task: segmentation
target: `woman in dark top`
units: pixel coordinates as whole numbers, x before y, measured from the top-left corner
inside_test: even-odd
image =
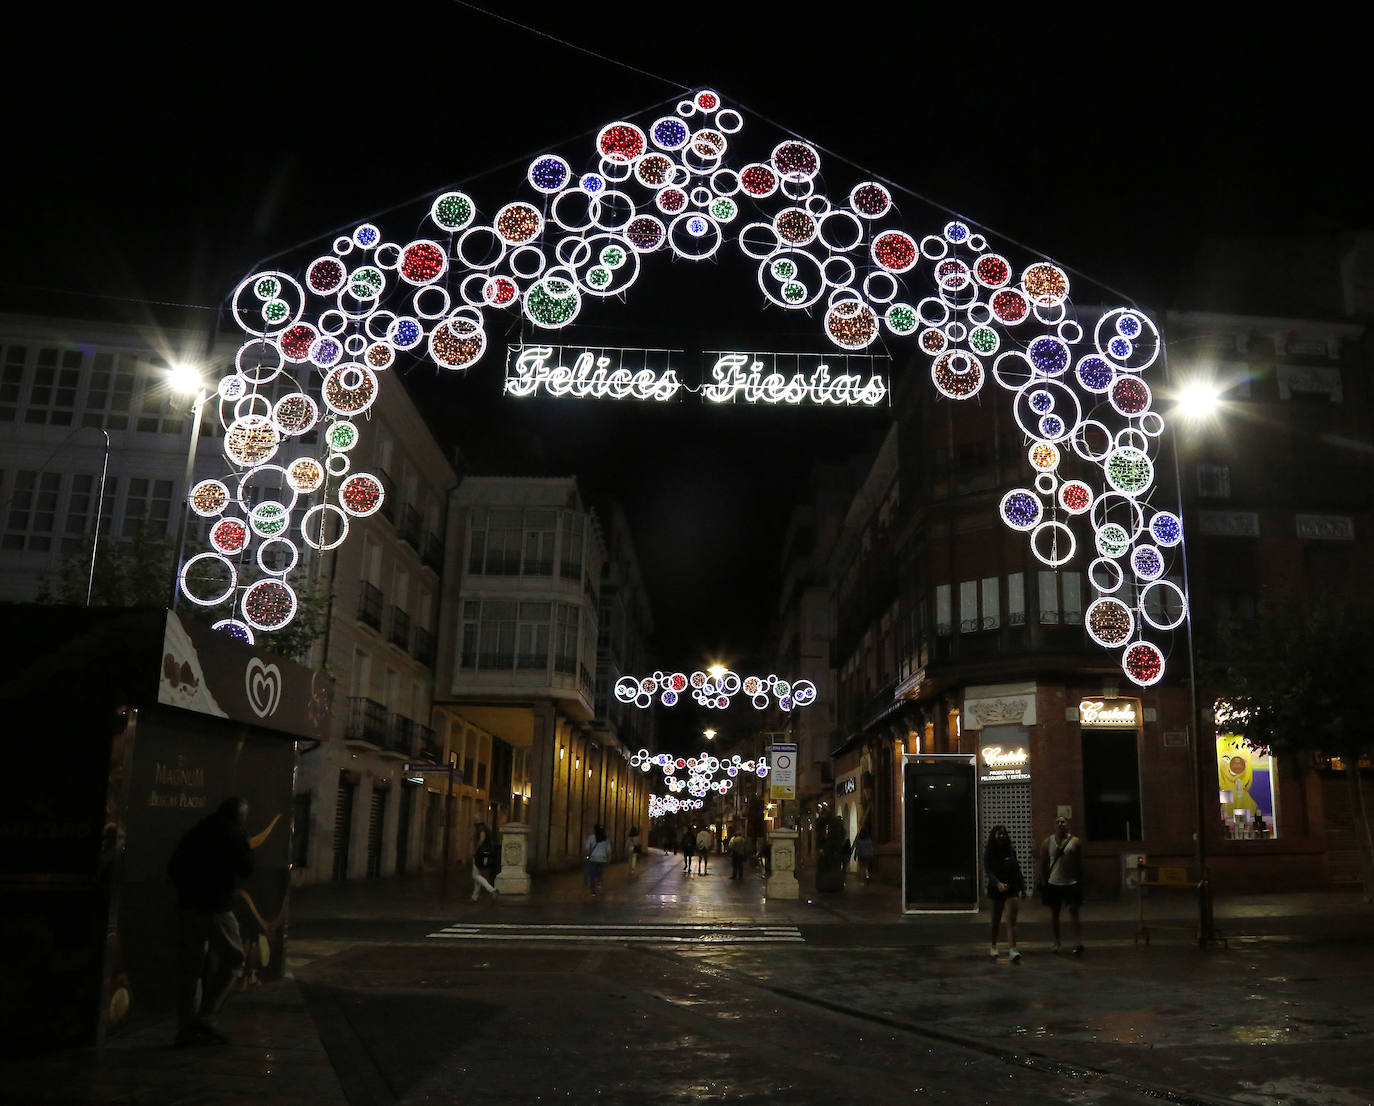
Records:
[[[1010,961],[1015,964],[1020,962],[1021,956],[1016,943],[1016,925],[1019,909],[1019,900],[1025,897],[1025,885],[1013,844],[1005,826],[997,825],[992,828],[985,848],[984,865],[988,883],[987,891],[991,904],[990,956],[995,961],[998,955],[997,938],[999,925],[1005,912]]]

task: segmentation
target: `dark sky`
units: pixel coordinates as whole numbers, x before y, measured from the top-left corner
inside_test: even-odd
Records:
[[[542,31],[647,72],[635,73],[459,4],[425,0],[384,5],[306,2],[199,9],[198,20],[134,9],[122,22],[29,13],[30,73],[9,83],[8,266],[0,281],[8,307],[143,318],[145,303],[214,307],[260,259],[302,243],[309,257],[324,251],[334,232],[373,217],[395,241],[421,234],[414,202],[460,184],[488,211],[529,192],[522,175],[532,155],[556,149],[581,170],[600,126],[662,102],[666,114],[686,88],[712,87],[747,115],[740,148],[758,159],[779,139],[768,118],[825,148],[823,187],[834,198],[874,174],[980,223],[996,248],[1017,241],[1145,304],[1169,303],[1203,237],[1367,226],[1360,151],[1368,146],[1356,74],[1332,45],[1333,27],[1258,26],[1253,12],[1213,24],[1175,14],[1149,19],[1144,8],[1022,8],[1000,16],[989,6],[874,4],[805,16],[803,5],[656,6],[648,18],[631,5],[500,6]],[[502,334],[497,346],[467,377],[436,380],[433,366],[414,368],[442,432],[481,470],[572,472],[621,498],[637,530],[668,651],[727,654],[743,647],[771,607],[779,521],[813,458],[840,456],[875,442],[881,414],[512,402],[500,399]],[[584,312],[585,341],[704,349],[735,339],[757,348],[814,349],[818,321],[764,309],[750,270],[727,257],[700,267],[655,256],[629,300]],[[918,236],[938,230],[946,215],[903,193],[895,222]],[[1080,301],[1115,298],[1076,277]],[[664,655],[664,668],[700,663],[700,657]]]

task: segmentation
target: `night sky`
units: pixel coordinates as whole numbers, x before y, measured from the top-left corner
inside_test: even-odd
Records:
[[[647,108],[666,115],[687,90],[710,86],[747,116],[735,165],[764,157],[780,137],[767,118],[823,149],[822,189],[836,199],[870,176],[901,186],[895,223],[918,236],[936,231],[955,209],[1012,257],[1017,242],[1072,269],[1079,302],[1116,301],[1115,288],[1146,306],[1170,306],[1204,238],[1367,227],[1359,154],[1369,139],[1354,109],[1368,98],[1328,38],[1339,28],[1254,27],[1251,15],[1207,25],[1173,16],[1148,22],[1144,8],[1023,7],[1000,19],[989,6],[828,5],[821,17],[800,6],[675,5],[632,17],[640,5],[526,5],[501,11],[543,31],[647,72],[633,72],[455,3],[406,1],[390,5],[315,2],[200,8],[196,25],[134,9],[120,24],[98,16],[27,28],[29,77],[10,81],[6,308],[136,319],[204,318],[260,260],[299,245],[301,261],[326,250],[335,233],[372,218],[393,241],[434,233],[422,220],[432,195],[461,186],[487,211],[531,194],[522,177],[533,155],[558,151],[583,171],[599,127]],[[502,400],[502,333],[492,332],[493,349],[466,377],[440,376],[429,361],[408,370],[440,433],[476,472],[579,474],[591,490],[618,496],[634,524],[660,624],[663,668],[687,667],[752,651],[775,598],[780,523],[811,462],[877,446],[887,414]],[[752,270],[727,248],[719,260],[696,265],[655,255],[626,302],[599,303],[565,339],[637,347],[818,349],[819,320],[764,306]]]

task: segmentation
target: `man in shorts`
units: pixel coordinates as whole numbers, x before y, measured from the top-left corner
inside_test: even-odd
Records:
[[[1055,832],[1044,841],[1037,856],[1038,875],[1044,892],[1044,904],[1050,909],[1053,941],[1050,950],[1057,954],[1061,948],[1060,914],[1062,908],[1067,907],[1074,940],[1072,955],[1080,957],[1083,953],[1079,912],[1082,899],[1081,868],[1082,842],[1070,832],[1070,820],[1066,817],[1058,817]]]

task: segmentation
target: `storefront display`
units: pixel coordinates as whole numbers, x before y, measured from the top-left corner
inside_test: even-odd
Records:
[[[1241,840],[1273,839],[1278,837],[1276,792],[1273,758],[1267,749],[1250,747],[1242,736],[1220,733],[1216,739],[1219,793],[1219,803],[1225,838]]]

